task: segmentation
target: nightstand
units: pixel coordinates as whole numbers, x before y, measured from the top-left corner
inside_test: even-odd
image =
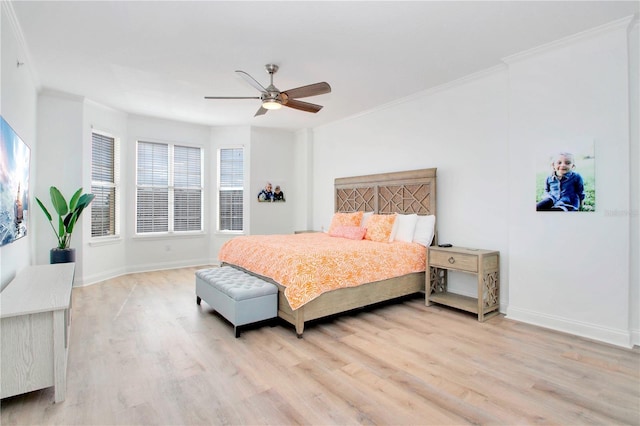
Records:
[[[456,308],[477,314],[479,322],[499,313],[499,252],[487,250],[457,247],[453,247],[430,247],[427,251],[427,280],[425,302],[427,306],[436,303]],[[473,274],[477,276],[477,298],[462,295],[448,292],[447,285],[447,274],[449,270]]]

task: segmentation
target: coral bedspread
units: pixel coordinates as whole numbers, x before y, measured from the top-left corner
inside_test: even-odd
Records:
[[[396,277],[411,273],[425,271],[426,255],[426,248],[420,244],[396,241],[391,243],[387,243],[332,237],[325,233],[306,233],[291,235],[260,235],[236,237],[223,244],[219,254],[219,261],[238,266],[252,272],[272,279],[285,287],[284,293],[293,311],[327,291]]]

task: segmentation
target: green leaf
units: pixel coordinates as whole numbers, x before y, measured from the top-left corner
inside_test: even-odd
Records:
[[[58,236],[60,238],[64,236],[65,232],[65,227],[64,222],[62,216],[59,216]]]
[[[65,217],[63,221],[65,228],[68,233],[71,233],[73,229],[73,225],[75,222],[76,212],[71,212],[73,213],[70,213]]]
[[[91,193],[87,194],[83,194],[79,199],[76,207],[80,212],[92,202],[95,197],[95,195]]]
[[[67,231],[70,235],[72,233],[76,222],[79,216],[79,213],[75,212],[73,214],[69,214],[65,220],[65,223]]]
[[[43,211],[47,218],[50,222],[52,221],[52,217],[48,210],[40,200],[36,197],[36,200],[39,205]]]
[[[74,211],[76,208],[77,203],[79,198],[80,198],[82,192],[82,188],[79,188],[73,195],[70,200],[69,203],[69,211]]]
[[[56,187],[52,186],[50,190],[51,199],[54,207],[59,216],[63,216],[67,214],[69,210],[66,201],[64,197],[61,193]]]

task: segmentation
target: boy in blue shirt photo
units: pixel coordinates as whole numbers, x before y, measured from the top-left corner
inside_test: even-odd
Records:
[[[267,182],[264,188],[259,192],[258,197],[258,201],[263,202],[272,202],[274,199],[274,194],[272,188],[272,184],[269,182]]]
[[[574,171],[575,167],[574,158],[573,154],[566,152],[562,152],[557,155],[552,163],[553,172],[546,178],[542,199],[536,204],[536,211],[580,211],[585,197],[584,183],[581,175]]]

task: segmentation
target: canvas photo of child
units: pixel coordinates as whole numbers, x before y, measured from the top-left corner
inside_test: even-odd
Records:
[[[585,211],[595,211],[595,158],[593,146],[577,150],[570,150],[560,149],[553,153],[540,156],[536,181],[536,211],[572,212]]]
[[[284,202],[286,201],[283,190],[282,190],[280,185],[273,186],[271,182],[267,182],[263,188],[260,191],[257,196],[258,202]]]

